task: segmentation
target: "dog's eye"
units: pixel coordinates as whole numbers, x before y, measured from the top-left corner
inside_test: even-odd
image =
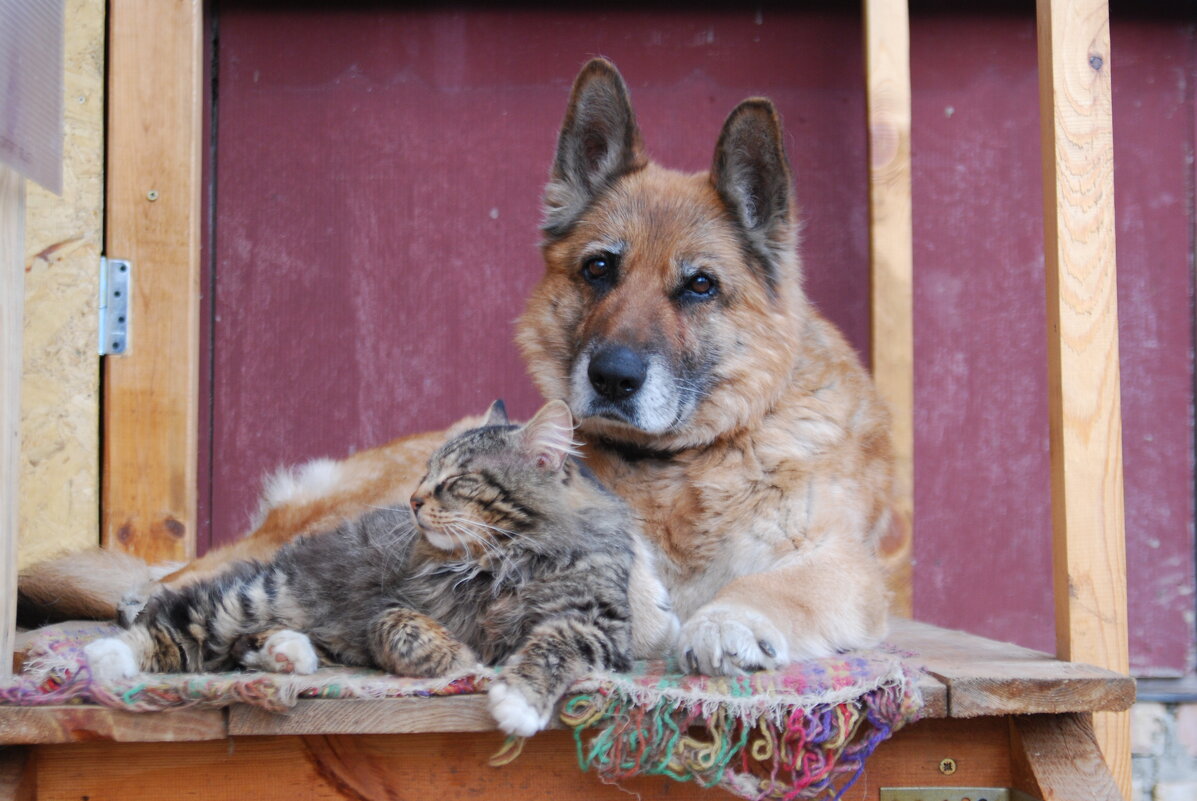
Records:
[[[616,265],[616,257],[612,254],[605,252],[589,258],[584,261],[582,267],[582,274],[588,281],[595,282],[610,280]]]
[[[685,285],[685,290],[692,295],[704,298],[713,296],[716,292],[717,287],[717,283],[714,278],[704,273],[697,273],[688,280]]]

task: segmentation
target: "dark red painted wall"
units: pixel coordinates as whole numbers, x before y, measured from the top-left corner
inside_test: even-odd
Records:
[[[214,16],[216,78],[211,343],[210,481],[201,490],[213,541],[226,541],[244,530],[261,474],[280,464],[367,447],[401,433],[437,427],[502,395],[523,415],[538,402],[510,341],[511,323],[540,268],[536,245],[539,196],[573,73],[591,53],[613,57],[628,79],[650,153],[670,167],[705,169],[723,117],[740,98],[760,92],[774,97],[784,114],[806,225],[803,248],[809,293],[865,353],[868,333],[863,81],[858,17],[842,11],[548,13],[544,12],[279,11],[223,2]],[[916,605],[920,617],[1043,648],[1052,648],[1042,233],[1034,27],[1030,13],[961,16],[915,14],[912,26],[916,296]],[[1193,642],[1191,251],[1195,58],[1192,31],[1179,21],[1116,20],[1113,30],[1120,288],[1133,660],[1142,672],[1175,672],[1188,668]]]

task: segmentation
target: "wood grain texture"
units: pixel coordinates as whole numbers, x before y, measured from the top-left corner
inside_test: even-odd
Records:
[[[0,164],[0,677],[10,673],[15,639],[19,485],[20,419],[24,293],[23,244],[25,181],[18,173]]]
[[[439,698],[402,698],[371,700],[301,700],[287,713],[277,714],[252,706],[236,705],[229,709],[228,731],[230,735],[335,734],[391,734],[447,731],[454,732],[493,731],[496,726],[488,710],[486,695],[463,695]]]
[[[108,185],[107,190],[107,255],[133,260],[130,347],[127,355],[105,359],[102,541],[105,545],[127,550],[152,561],[194,556],[195,540],[198,346],[201,4],[196,0],[118,0],[110,5]]]
[[[1061,661],[1041,652],[912,621],[895,620],[887,642],[917,654],[913,661],[921,664],[948,688],[948,716],[959,718],[993,715],[1127,710],[1134,700],[1134,681],[1130,677],[1086,664]]]
[[[1111,67],[1108,4],[1103,0],[1040,0],[1037,4],[1046,260],[1054,584],[1058,656],[1088,662],[1122,673],[1129,671],[1119,363],[1116,285]],[[1096,717],[1097,740],[1124,795],[1130,795],[1129,715]]]
[[[1043,801],[1120,801],[1124,798],[1104,762],[1095,737],[1090,714],[1070,714],[1066,715],[1038,715],[1011,718],[1011,757],[1016,786]]]
[[[0,706],[0,744],[52,744],[99,740],[130,742],[199,741],[221,739],[226,736],[225,712],[215,709],[188,709],[158,713],[137,713],[95,706],[64,705],[39,707]]]
[[[27,748],[5,748],[0,751],[0,801],[33,801],[36,797],[36,773],[32,750]]]
[[[24,365],[22,383],[22,431],[19,563],[22,567],[69,550],[95,546],[99,540],[99,358],[96,353],[97,331],[98,265],[101,251],[103,199],[105,0],[67,0],[64,17],[64,129],[61,196],[30,183],[26,204]]]
[[[529,739],[517,761],[498,769],[486,763],[504,741],[499,733],[282,737],[236,737],[225,743],[116,744],[99,742],[37,748],[40,798],[139,801],[164,798],[202,798],[214,801],[253,799],[353,799],[375,801],[398,799],[589,799],[618,801],[628,797],[624,790],[603,785],[593,776],[579,771],[572,734],[554,730]],[[962,721],[924,721],[907,727],[877,749],[863,775],[843,798],[855,801],[875,799],[878,786],[948,786],[963,783],[981,786],[1005,786],[1011,782],[1008,724],[999,718]],[[630,781],[623,787],[647,799],[707,799],[722,794],[661,778]],[[944,777],[937,768],[944,756],[955,759],[958,773]]]
[[[872,367],[875,381],[893,416],[892,434],[896,460],[894,522],[882,545],[893,596],[891,607],[896,614],[913,614],[913,463],[914,453],[913,266],[910,136],[911,132],[911,100],[908,3],[904,0],[864,0],[867,113],[869,136],[869,238],[871,273],[872,332]]]

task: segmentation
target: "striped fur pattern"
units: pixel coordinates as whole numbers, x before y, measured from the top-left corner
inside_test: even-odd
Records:
[[[287,672],[310,672],[318,661],[379,668],[405,676],[441,676],[483,665],[506,664],[491,700],[500,724],[511,733],[530,734],[543,726],[560,694],[577,678],[596,669],[623,670],[631,667],[632,635],[628,583],[636,550],[636,525],[628,507],[602,486],[573,455],[572,420],[566,404],[554,400],[524,426],[510,425],[498,403],[482,426],[450,439],[430,458],[429,471],[412,496],[409,508],[380,508],[325,535],[302,537],[283,547],[271,562],[242,561],[217,577],[154,595],[120,640],[131,652],[137,671],[212,671],[244,666]],[[105,640],[88,648],[95,673],[129,674],[131,670],[111,667],[114,644]],[[672,620],[672,612],[662,607],[657,613]]]

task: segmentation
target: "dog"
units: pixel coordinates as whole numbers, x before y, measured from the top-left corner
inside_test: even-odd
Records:
[[[684,665],[706,674],[739,674],[878,643],[886,632],[888,594],[878,544],[889,523],[894,475],[889,417],[859,359],[840,333],[816,311],[802,291],[793,182],[777,111],[768,99],[748,98],[732,111],[721,130],[709,171],[686,174],[661,167],[646,158],[626,85],[613,64],[597,58],[584,65],[574,83],[544,199],[543,252],[546,270],[517,323],[516,341],[543,396],[566,400],[577,420],[589,468],[634,507],[655,550],[653,556],[682,624],[675,648]],[[176,586],[218,571],[235,559],[267,557],[279,544],[380,504],[403,503],[419,479],[424,459],[445,434],[410,437],[338,462],[319,461],[278,476],[267,488],[259,526],[246,540],[212,552],[163,580]],[[113,593],[93,590],[89,612],[112,613]],[[35,569],[21,584],[23,598],[39,588]],[[146,572],[121,588],[144,580],[152,591],[154,578]]]

